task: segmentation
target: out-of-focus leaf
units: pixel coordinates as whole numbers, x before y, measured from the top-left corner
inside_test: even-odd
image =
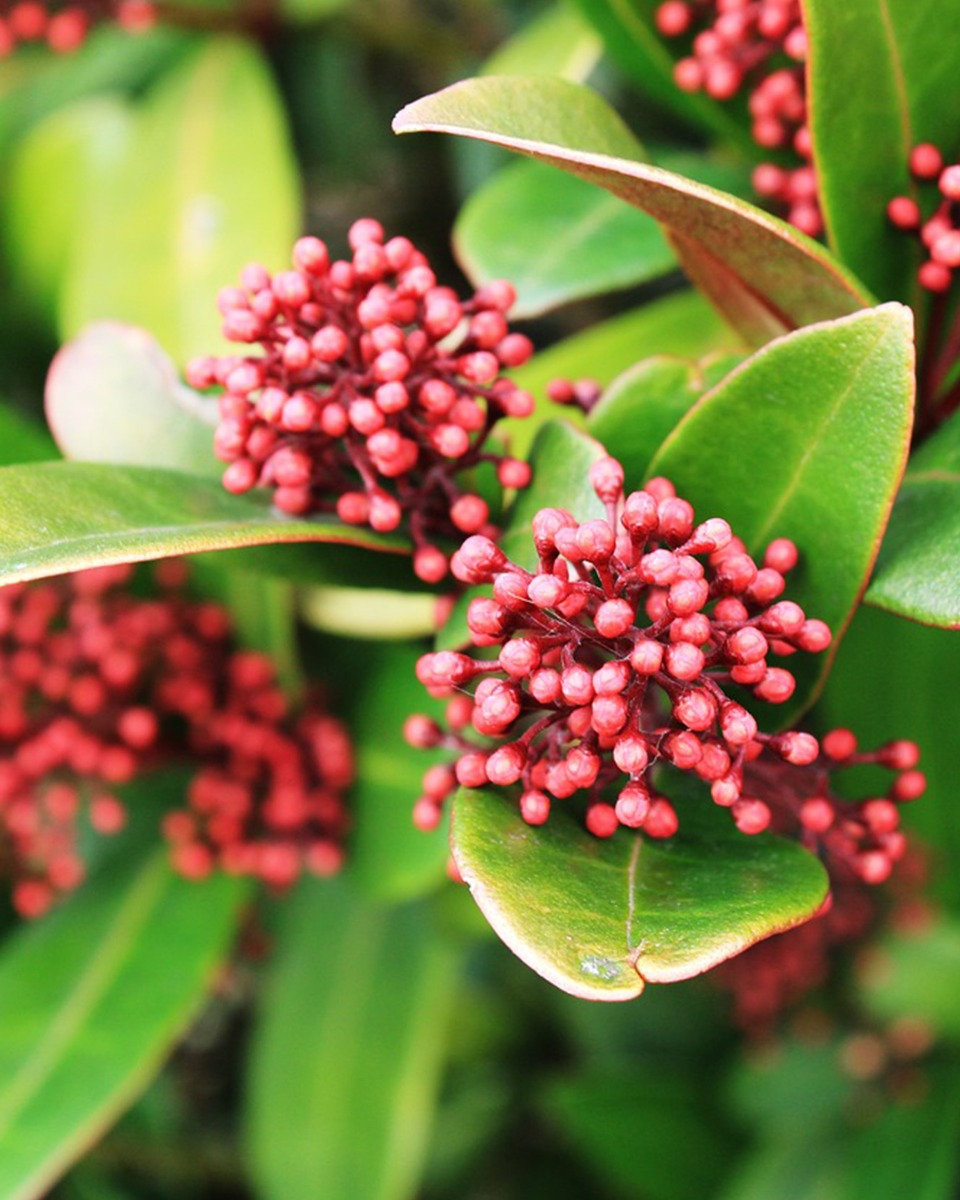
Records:
[[[892,304],[797,331],[756,353],[695,405],[658,451],[649,468],[650,475],[665,475],[695,507],[700,517],[723,516],[756,555],[775,537],[791,537],[800,549],[803,564],[790,577],[789,594],[813,616],[826,621],[839,640],[863,589],[874,561],[906,459],[913,412],[912,314],[902,305]],[[833,658],[829,651],[803,666],[791,712],[807,703]]]
[[[69,338],[93,320],[112,317],[148,328],[178,362],[223,348],[216,297],[220,287],[236,280],[243,265],[253,258],[275,270],[284,265],[299,227],[299,189],[280,100],[264,60],[254,45],[224,36],[208,42],[161,82],[140,108],[129,150],[112,166],[91,179],[81,241],[64,284],[60,314],[61,334]]]
[[[722,355],[697,363],[661,356],[643,360],[614,380],[588,418],[587,428],[624,466],[627,491],[639,485],[660,445],[703,393],[716,385],[743,360],[743,355]]]
[[[308,23],[323,20],[334,15],[346,7],[348,0],[281,0],[281,9],[284,19],[291,22]]]
[[[637,161],[639,147],[618,116],[591,90],[563,80],[489,77],[464,81],[406,106],[393,120],[396,132],[437,131],[472,137],[520,151],[563,168],[624,198],[665,225],[683,264],[711,300],[747,338],[761,344],[775,335],[808,323],[846,315],[871,302],[866,292],[824,249],[783,222],[734,197]]]
[[[526,23],[519,32],[502,44],[484,64],[482,70],[483,75],[547,75],[582,81],[586,79],[598,62],[602,52],[602,43],[598,35],[580,15],[564,1],[560,1]]]
[[[801,1132],[762,1146],[739,1162],[729,1180],[717,1195],[717,1200],[787,1200],[847,1200],[843,1163],[835,1139],[824,1137],[814,1141]]]
[[[45,1194],[58,1175],[91,1145],[144,1087],[194,1015],[228,946],[236,911],[245,890],[237,880],[221,877],[198,886],[173,875],[163,849],[144,856],[128,856],[93,879],[58,912],[23,930],[6,945],[0,960],[0,1193],[8,1200],[32,1200]]]
[[[640,1070],[589,1071],[563,1076],[551,1081],[541,1092],[540,1107],[601,1180],[611,1182],[617,1194],[634,1195],[638,1180],[642,1180],[643,1195],[651,1200],[699,1200],[712,1194],[730,1159],[730,1136],[704,1101],[702,1085],[675,1070],[651,1069],[646,1063]]]
[[[724,813],[702,799],[680,809],[680,834],[663,842],[622,831],[610,839],[596,839],[566,813],[558,812],[539,828],[524,823],[514,800],[495,790],[461,790],[456,797],[451,843],[458,868],[490,925],[516,956],[560,990],[590,1000],[628,1000],[640,995],[646,983],[670,983],[700,974],[770,934],[803,922],[817,909],[827,891],[826,875],[819,861],[796,844],[767,835],[744,837]]]
[[[415,676],[418,648],[408,645],[371,647],[365,655],[363,675],[350,690],[350,702],[356,715],[353,732],[356,761],[356,782],[350,796],[353,819],[349,858],[354,878],[370,896],[389,901],[405,900],[435,889],[444,878],[448,856],[448,823],[445,817],[436,830],[426,833],[412,824],[413,805],[422,793],[422,779],[426,770],[435,762],[450,761],[447,753],[409,747],[403,736],[403,722],[410,713],[424,713],[441,720],[445,704],[430,697]]]
[[[216,405],[182,384],[172,360],[146,331],[114,322],[97,322],[61,349],[51,364],[44,395],[48,423],[64,456],[77,460],[157,467],[219,477],[223,468],[213,454],[213,427],[217,421]]]
[[[437,598],[429,593],[403,593],[374,588],[312,588],[300,597],[300,613],[303,620],[317,629],[350,637],[393,640],[425,637],[434,634],[437,624]]]
[[[0,208],[4,255],[11,279],[23,298],[53,325],[55,319],[60,290],[77,243],[85,234],[85,227],[77,218],[92,178],[109,169],[129,149],[135,123],[130,105],[115,96],[99,96],[82,100],[54,113],[20,140],[12,155]]]
[[[960,1039],[960,1014],[957,1010],[956,998],[960,990],[960,924],[954,919],[943,918],[927,928],[891,934],[872,947],[858,970],[861,997],[868,1010],[879,1020],[889,1022],[905,1017],[918,1019],[928,1026],[932,1035],[946,1037],[954,1041]]]
[[[868,603],[924,623],[956,629],[960,624],[960,415],[956,414],[912,456],[892,513],[873,579],[865,597]]]
[[[920,295],[916,275],[921,248],[915,240],[892,228],[886,217],[886,205],[894,195],[917,193],[908,171],[908,154],[915,144],[931,140],[946,152],[953,151],[960,117],[960,90],[955,85],[960,68],[960,46],[955,38],[944,38],[942,6],[929,0],[804,0],[804,21],[809,41],[808,79],[810,123],[820,200],[832,244],[840,258],[883,298],[897,298],[916,303]]]
[[[19,463],[39,462],[57,458],[57,448],[45,430],[40,425],[35,424],[8,407],[0,405],[0,465],[9,465]]]
[[[454,245],[465,272],[477,286],[495,279],[508,278],[516,289],[518,298],[511,314],[517,317],[533,316],[573,300],[642,283],[674,268],[677,262],[657,223],[619,198],[603,192],[576,176],[561,174],[550,165],[535,162],[515,164],[494,176],[487,185],[474,192],[460,213],[454,233]]]
[[[511,419],[497,426],[508,436],[512,452],[521,456],[526,453],[536,433],[537,425],[550,416],[561,416],[583,425],[583,415],[576,409],[564,410],[546,399],[546,386],[556,378],[591,378],[604,387],[621,373],[639,361],[653,355],[665,354],[694,359],[718,350],[732,350],[740,344],[738,338],[696,291],[688,290],[655,301],[567,338],[556,345],[536,355],[524,366],[511,373],[517,384],[533,394],[537,402],[536,417],[527,420]]]
[[[278,943],[251,1051],[250,1082],[246,1097],[247,1144],[257,1194],[265,1200],[302,1200],[309,1196],[362,1197],[366,1200],[405,1200],[417,1193],[457,988],[457,958],[421,908],[385,909],[360,900],[347,881],[324,883],[305,881],[285,903]]]
[[[0,468],[0,584],[52,575],[92,566],[278,542],[329,542],[406,554],[410,550],[400,539],[345,525],[334,519],[293,520],[277,514],[263,495],[232,497],[213,481],[181,473],[140,467],[109,467],[100,464],[59,462]]]

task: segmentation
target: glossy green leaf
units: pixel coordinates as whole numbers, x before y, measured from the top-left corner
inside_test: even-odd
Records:
[[[960,113],[960,91],[955,85],[960,68],[960,44],[944,34],[945,9],[933,0],[804,0],[804,18],[810,45],[808,75],[811,128],[821,204],[833,246],[840,258],[883,298],[918,299],[916,274],[921,248],[915,240],[892,229],[886,218],[886,205],[894,195],[916,193],[907,168],[908,152],[919,142],[932,141],[946,152],[953,150]]]
[[[538,422],[561,413],[569,420],[583,424],[582,414],[576,409],[562,410],[546,399],[546,386],[556,378],[592,378],[604,387],[623,371],[650,355],[668,354],[686,358],[697,358],[713,351],[735,349],[740,340],[696,291],[687,290],[660,299],[571,336],[533,357],[527,364],[511,373],[517,384],[531,392],[537,401],[537,411],[534,419],[510,419],[499,426],[509,437],[512,452],[521,455],[526,453],[535,435]]]
[[[105,171],[129,150],[135,124],[131,106],[115,96],[96,96],[63,108],[36,126],[16,145],[0,203],[0,229],[7,269],[21,296],[53,325],[62,284],[78,242],[85,234],[84,224],[77,219],[92,178]],[[63,178],[70,178],[70,187],[63,187]]]
[[[673,67],[679,54],[675,48],[683,43],[666,41],[656,30],[653,17],[662,0],[576,0],[578,6],[603,36],[607,50],[614,62],[652,99],[689,121],[751,150],[748,127],[724,106],[702,93],[681,91],[673,81]]]
[[[334,883],[305,882],[286,900],[278,942],[252,1047],[246,1105],[247,1147],[257,1194],[265,1200],[302,1200],[306,1197],[362,1197],[366,1200],[405,1200],[417,1194],[457,985],[457,959],[421,908],[393,910],[372,906],[358,898],[345,880]]]
[[[560,1],[526,22],[519,31],[501,45],[483,65],[482,73],[486,75],[550,75],[580,81],[585,80],[599,61],[602,51],[602,43],[596,32],[565,0]]]
[[[48,423],[64,456],[76,460],[172,469],[219,478],[224,466],[213,455],[213,433],[217,418],[216,401],[207,401],[181,382],[173,362],[147,331],[113,322],[97,322],[60,350],[49,369],[45,392],[45,406]]]
[[[445,704],[430,697],[415,676],[415,665],[423,647],[408,645],[365,647],[362,674],[350,690],[349,702],[356,715],[352,728],[356,758],[356,781],[351,793],[352,829],[350,843],[350,860],[353,877],[371,897],[398,902],[434,890],[446,877],[446,864],[449,856],[447,819],[431,833],[417,829],[412,820],[413,805],[422,793],[423,774],[433,763],[450,761],[447,752],[427,751],[409,747],[403,736],[403,722],[410,713],[424,713],[441,720]]]
[[[560,174],[550,165],[534,162],[516,164],[503,170],[470,197],[459,216],[454,233],[454,247],[462,267],[476,286],[501,278],[509,279],[517,290],[517,301],[511,312],[516,318],[536,315],[573,300],[639,284],[670,271],[677,262],[657,223],[619,198],[603,192],[576,176]]]
[[[614,380],[588,418],[587,429],[623,464],[628,490],[645,477],[649,465],[660,445],[701,395],[721,381],[742,359],[743,355],[721,355],[698,363],[662,356],[643,360]]]
[[[911,459],[891,517],[873,579],[865,597],[868,603],[924,623],[953,628],[960,626],[960,573],[956,567],[960,558],[960,414],[956,414],[919,448]]]
[[[65,280],[61,307],[61,334],[69,338],[94,319],[115,318],[148,328],[178,362],[223,348],[216,298],[219,288],[236,280],[243,265],[258,259],[274,270],[285,265],[299,228],[299,188],[280,99],[264,59],[252,44],[225,36],[211,40],[164,79],[141,106],[128,152],[90,182],[83,220],[84,235]]]
[[[93,879],[60,910],[17,934],[0,954],[0,1194],[7,1200],[37,1200],[69,1165],[95,1141],[149,1081],[195,1013],[229,944],[237,909],[244,892],[238,881],[222,877],[198,886],[173,875],[166,863],[165,849],[146,856],[127,856]]]
[[[575,996],[597,1000],[628,1000],[640,995],[646,983],[670,983],[700,974],[771,934],[803,922],[817,909],[827,891],[826,875],[820,863],[798,845],[766,835],[746,837],[738,832],[728,817],[702,799],[680,809],[681,833],[664,842],[621,831],[610,839],[596,839],[569,815],[558,811],[541,827],[526,825],[514,800],[495,790],[462,790],[456,797],[451,844],[458,867],[487,921],[514,954],[553,985]]]
[[[788,596],[833,628],[836,643],[849,620],[872,568],[906,459],[913,411],[913,357],[911,313],[902,305],[892,304],[794,332],[756,353],[690,410],[659,450],[649,468],[650,475],[665,475],[694,506],[700,518],[724,516],[754,554],[776,537],[793,538],[802,553],[802,565],[790,575]],[[828,652],[799,667],[803,672],[793,708],[800,706],[828,669],[832,654]]]
[[[231,496],[216,482],[177,472],[138,467],[113,467],[90,463],[56,463],[0,468],[0,584],[52,575],[92,566],[278,542],[327,542],[389,551],[395,554],[409,553],[402,540],[344,525],[335,519],[295,520],[278,515],[265,495]]]
[[[872,1016],[884,1023],[902,1018],[916,1019],[924,1023],[932,1035],[956,1041],[960,1038],[960,1016],[956,1002],[960,989],[960,922],[944,918],[934,922],[927,928],[889,935],[869,950],[858,963],[857,976],[861,1000]]]
[[[375,588],[330,587],[309,589],[300,598],[300,615],[305,622],[317,629],[344,636],[377,640],[397,640],[432,636],[437,626],[437,597],[427,592],[411,593]]]
[[[15,410],[0,404],[0,465],[45,461],[57,458],[57,448],[45,430],[39,425],[18,414]]]
[[[866,292],[818,244],[753,206],[721,192],[637,161],[639,147],[618,116],[594,92],[563,80],[495,77],[467,80],[410,104],[393,119],[396,132],[437,131],[472,137],[517,150],[563,168],[616,194],[660,221],[669,232],[682,264],[709,298],[748,339],[760,343],[797,326],[850,313],[870,302]]]

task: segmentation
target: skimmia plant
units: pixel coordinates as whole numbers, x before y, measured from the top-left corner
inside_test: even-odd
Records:
[[[960,670],[960,304],[960,61],[945,0],[614,0],[449,6],[316,0],[214,5],[0,3],[0,398],[0,1197],[447,1200],[491,1195],[696,1200],[913,1194],[950,1200],[960,1181],[960,931],[954,755]]]

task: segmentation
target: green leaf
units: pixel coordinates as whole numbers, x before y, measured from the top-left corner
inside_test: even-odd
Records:
[[[462,790],[457,795],[453,819],[452,847],[459,870],[489,923],[513,953],[555,987],[586,1000],[628,1000],[640,995],[646,983],[669,983],[698,975],[767,936],[807,920],[826,896],[827,877],[820,863],[798,845],[768,835],[744,836],[706,799],[680,808],[680,835],[660,842],[622,831],[610,839],[596,839],[562,810],[541,827],[528,826],[519,815],[515,801],[494,790]]]
[[[403,736],[403,722],[409,714],[422,712],[440,720],[445,704],[430,697],[414,675],[420,648],[408,645],[374,647],[366,651],[363,674],[351,691],[349,702],[354,713],[353,730],[357,780],[351,792],[352,829],[350,844],[351,873],[370,897],[397,902],[434,890],[446,877],[446,864],[449,857],[447,820],[430,833],[417,829],[412,820],[413,805],[421,794],[423,773],[434,763],[450,760],[445,751],[427,751],[408,746]]]
[[[660,445],[703,393],[714,386],[742,361],[743,355],[721,355],[698,363],[662,356],[643,360],[614,380],[588,418],[586,427],[623,465],[628,489],[645,477],[651,461]]]
[[[20,415],[14,410],[0,404],[0,465],[45,461],[57,457],[57,449],[52,440],[41,426]]]
[[[61,349],[50,366],[44,395],[48,423],[64,456],[76,460],[166,468],[219,478],[224,466],[213,455],[213,431],[217,420],[216,401],[207,401],[182,383],[172,360],[146,331],[112,322],[95,323]]]
[[[300,597],[300,617],[314,628],[343,636],[375,640],[397,640],[431,636],[436,632],[438,598],[429,592],[413,593],[376,588],[329,587],[307,589]]]
[[[960,47],[954,38],[945,38],[941,4],[911,0],[804,0],[804,18],[810,45],[808,71],[810,122],[821,203],[833,247],[840,258],[883,298],[898,298],[916,303],[919,297],[916,272],[921,252],[920,244],[892,228],[886,218],[886,204],[895,195],[916,193],[907,165],[909,151],[919,142],[930,141],[952,151],[960,118],[960,92],[955,85],[960,68]]]
[[[224,876],[199,886],[172,875],[162,849],[144,857],[125,857],[93,879],[64,907],[22,931],[7,944],[0,959],[0,1193],[8,1200],[35,1200],[100,1136],[148,1082],[194,1015],[229,944],[237,908],[245,889]]]
[[[516,164],[500,172],[470,197],[460,214],[454,232],[454,247],[461,265],[476,287],[497,279],[508,278],[517,290],[517,301],[511,312],[516,318],[534,316],[573,300],[637,285],[673,270],[677,262],[657,223],[617,197],[598,191],[593,185],[575,176],[561,174],[548,165],[535,162]]]
[[[960,414],[956,414],[913,454],[895,504],[873,579],[865,597],[868,603],[923,623],[953,628],[960,626],[960,578],[956,569],[960,551]]]
[[[468,80],[411,103],[393,119],[396,132],[437,131],[472,137],[511,148],[561,167],[620,196],[664,224],[684,267],[716,306],[749,339],[760,343],[798,326],[851,313],[871,302],[864,290],[819,245],[761,210],[719,191],[636,161],[640,147],[615,113],[594,92],[563,80],[498,77]]]
[[[253,45],[232,37],[211,39],[162,81],[141,107],[127,153],[91,180],[82,220],[83,234],[64,284],[60,313],[61,334],[67,339],[96,318],[118,319],[148,328],[179,363],[199,354],[219,353],[223,346],[216,300],[218,288],[235,281],[247,260],[260,260],[273,270],[285,265],[299,228],[299,188],[281,102],[263,57]]]
[[[444,943],[422,908],[391,910],[363,903],[344,882],[304,881],[285,902],[282,926],[252,1047],[246,1106],[247,1145],[257,1194],[265,1200],[300,1200],[312,1196],[361,1197],[365,1200],[405,1200],[417,1194],[457,985],[457,958]]]
[[[738,143],[748,150],[752,149],[748,127],[720,104],[701,92],[686,92],[677,87],[673,79],[673,69],[676,59],[669,42],[656,31],[653,17],[662,0],[576,0],[578,6],[603,36],[607,50],[613,60],[648,96],[693,124],[710,130],[719,136]]]
[[[482,75],[551,75],[578,81],[586,79],[599,61],[602,51],[601,40],[588,23],[565,2],[559,2],[524,24],[520,31],[500,46],[483,65]]]
[[[700,518],[723,516],[755,555],[776,537],[793,538],[802,554],[801,566],[790,575],[788,595],[834,630],[834,650],[861,594],[874,561],[906,458],[912,418],[914,382],[911,313],[902,305],[892,304],[794,332],[756,353],[690,410],[655,456],[648,473],[667,476],[695,507]],[[791,711],[801,706],[829,668],[832,651],[805,663]]]
[[[410,549],[402,540],[340,523],[334,519],[295,520],[276,514],[265,495],[233,497],[213,481],[177,472],[138,467],[113,467],[90,463],[59,462],[0,468],[0,585],[110,563],[140,561],[212,550],[281,542],[324,542],[408,554]]]
[[[561,410],[545,398],[547,385],[556,378],[592,378],[603,387],[639,360],[655,354],[667,354],[694,359],[713,351],[734,349],[740,341],[696,291],[688,290],[655,301],[620,316],[604,321],[537,354],[524,366],[510,373],[519,386],[529,391],[537,398],[537,414],[529,420],[511,419],[497,426],[509,435],[512,453],[521,455],[527,452],[538,427],[537,422],[562,411],[569,421],[584,422],[579,410]]]
[[[905,1017],[922,1021],[935,1037],[945,1037],[953,1041],[960,1039],[960,1014],[957,1010],[956,998],[960,990],[960,921],[942,917],[926,928],[888,936],[870,948],[858,963],[857,977],[860,997],[868,1012],[878,1020],[887,1023]]]

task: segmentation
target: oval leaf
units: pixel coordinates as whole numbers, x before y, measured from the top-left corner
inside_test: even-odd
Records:
[[[213,455],[213,429],[217,421],[216,401],[206,401],[196,392],[182,384],[172,360],[146,331],[114,322],[98,322],[58,351],[48,373],[45,391],[45,416],[64,456],[81,461],[117,463],[178,470],[220,478],[223,466]]]
[[[792,537],[801,551],[802,565],[790,576],[788,595],[834,630],[834,649],[864,588],[874,561],[906,459],[912,418],[914,385],[911,313],[897,303],[795,332],[756,353],[695,405],[659,450],[649,468],[649,475],[665,475],[694,505],[701,519],[722,515],[756,555],[775,537]],[[803,676],[791,712],[807,700],[830,666],[832,651],[797,665]]]
[[[34,1200],[103,1133],[148,1082],[196,1011],[229,944],[238,906],[246,890],[235,880],[223,876],[198,887],[172,874],[164,850],[130,860],[129,855],[94,879],[64,907],[11,939],[0,958],[0,1194],[7,1200]]]
[[[616,197],[606,194],[576,176],[560,174],[550,165],[534,162],[507,167],[474,193],[460,212],[454,232],[454,247],[464,271],[477,287],[497,279],[509,279],[517,290],[517,301],[511,312],[516,317],[534,316],[573,300],[632,286],[662,275],[675,267],[677,261],[655,221]]]
[[[873,579],[865,598],[868,603],[924,623],[952,628],[960,628],[960,574],[956,568],[960,557],[960,414],[956,414],[913,455],[896,501]]]
[[[842,260],[882,297],[918,301],[916,269],[920,261],[920,243],[893,229],[886,217],[886,205],[893,196],[917,191],[908,171],[908,153],[917,142],[932,141],[946,152],[953,150],[960,117],[960,91],[955,84],[960,70],[960,42],[944,35],[942,5],[911,0],[804,0],[804,16],[809,42],[808,81],[811,131],[821,202],[832,245]]]
[[[250,1078],[246,1101],[247,1142],[257,1194],[265,1200],[302,1200],[306,1197],[361,1197],[365,1200],[405,1200],[417,1194],[457,985],[457,960],[421,908],[390,910],[364,903],[343,879],[334,884],[305,881],[285,903],[282,926],[251,1051]]]
[[[682,261],[709,297],[748,339],[762,343],[778,332],[852,312],[871,302],[864,290],[819,245],[763,211],[722,192],[636,161],[639,148],[617,115],[590,89],[562,80],[496,76],[465,81],[409,104],[393,119],[396,132],[435,131],[468,136],[511,148],[561,167],[620,196],[661,222],[670,233]]]
[[[454,806],[452,844],[455,860],[477,903],[496,933],[521,960],[560,990],[588,1000],[627,1000],[638,996],[646,984],[674,982],[700,974],[765,937],[809,919],[827,892],[827,878],[821,863],[797,845],[768,835],[739,835],[728,816],[704,800],[681,811],[681,834],[662,842],[621,831],[611,839],[595,839],[564,812],[557,813],[543,826],[531,827],[521,819],[515,802],[494,790],[460,790]]]
[[[216,482],[176,472],[136,467],[112,467],[99,464],[56,462],[0,468],[0,585],[111,563],[141,561],[191,553],[280,542],[325,542],[409,554],[409,546],[404,540],[345,525],[334,519],[293,520],[274,512],[267,496],[230,496]]]

